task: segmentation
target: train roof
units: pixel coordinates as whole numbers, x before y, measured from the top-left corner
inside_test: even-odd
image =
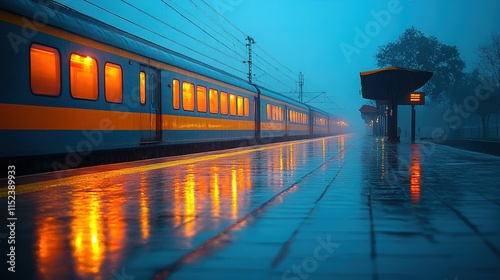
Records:
[[[152,59],[192,72],[229,84],[254,92],[257,86],[262,94],[269,97],[287,102],[301,108],[307,109],[310,108],[314,110],[328,115],[328,113],[313,107],[297,101],[287,96],[258,85],[252,84],[245,80],[232,74],[174,51],[110,25],[68,7],[55,1],[36,1],[2,0],[0,3],[0,8],[27,18],[33,19],[35,18],[47,20],[46,24],[106,44]]]
[[[189,71],[255,92],[255,88],[245,80],[225,71],[216,68],[210,65],[196,60],[129,33],[81,13],[68,7],[53,1],[35,1],[1,0],[0,5],[1,9],[32,19],[37,18],[47,20],[47,24],[90,39],[122,49],[126,50],[148,58],[166,63],[185,70]]]
[[[293,99],[283,94],[274,91],[264,87],[257,85],[255,86],[259,88],[259,89],[262,95],[279,100],[281,100],[301,108],[308,109],[309,106],[308,106]]]

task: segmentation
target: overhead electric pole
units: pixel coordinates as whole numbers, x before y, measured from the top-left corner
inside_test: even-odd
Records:
[[[247,36],[246,40],[249,42],[246,45],[248,49],[248,61],[244,61],[244,63],[248,63],[249,70],[248,71],[248,80],[251,84],[252,80],[252,44],[254,44],[256,43],[252,37],[248,36]]]
[[[299,72],[299,101],[302,102],[303,100],[302,96],[303,94],[302,87],[304,83],[304,77],[302,73],[303,72]]]

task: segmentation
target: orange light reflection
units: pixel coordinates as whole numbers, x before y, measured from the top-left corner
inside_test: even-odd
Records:
[[[141,232],[141,236],[144,243],[148,238],[150,233],[149,224],[149,215],[148,196],[147,192],[148,188],[147,184],[145,180],[145,175],[142,175],[141,177],[139,189],[140,195],[140,216]]]
[[[80,199],[77,197],[72,200],[72,215],[74,218],[71,224],[71,242],[73,257],[76,272],[80,277],[84,278],[99,272],[101,264],[104,258],[104,239],[102,215],[101,198],[99,192],[86,193],[86,199]]]
[[[410,176],[410,189],[412,201],[415,204],[419,202],[421,189],[420,190],[421,177],[420,154],[420,149],[418,145],[414,144],[412,144],[412,163],[409,171],[411,175]]]

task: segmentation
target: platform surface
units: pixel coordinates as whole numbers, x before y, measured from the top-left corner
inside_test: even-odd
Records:
[[[345,135],[326,138],[265,145],[192,155],[94,167],[65,172],[16,178],[15,244],[16,273],[8,272],[6,279],[249,279],[441,279],[500,279],[500,157],[466,151],[425,142],[390,144],[381,139],[367,136]],[[7,271],[6,261],[8,229],[2,225],[0,232],[2,270]],[[5,181],[1,181],[1,204],[7,209]],[[7,212],[2,210],[0,216],[1,223],[7,223]]]

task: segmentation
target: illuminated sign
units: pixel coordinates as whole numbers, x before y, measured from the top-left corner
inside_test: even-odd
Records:
[[[425,93],[423,92],[412,92],[398,100],[397,105],[425,105]],[[382,105],[387,105],[391,103],[389,100],[377,100],[377,106]]]
[[[408,104],[411,105],[424,105],[425,103],[425,94],[422,92],[413,92],[408,95]]]

